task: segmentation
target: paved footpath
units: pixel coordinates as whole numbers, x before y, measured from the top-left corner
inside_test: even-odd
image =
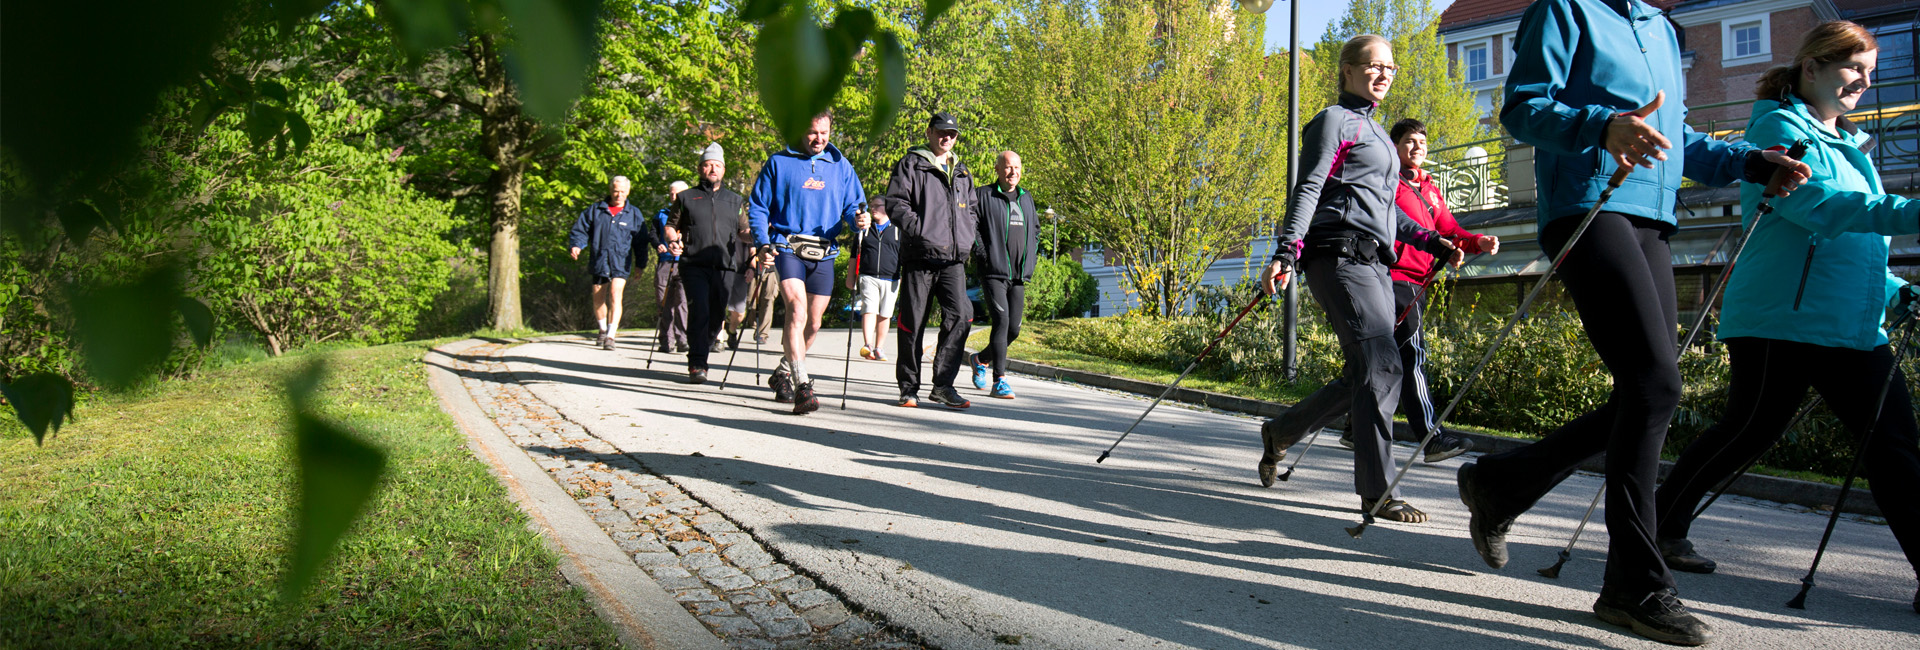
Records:
[[[1290,481],[1264,489],[1254,481],[1258,421],[1164,403],[1103,465],[1092,461],[1148,403],[1138,396],[1015,377],[1019,400],[991,400],[959,378],[972,409],[896,408],[892,364],[854,360],[848,409],[839,409],[845,332],[822,332],[810,368],[819,383],[823,410],[797,417],[755,382],[754,363],[770,368],[778,352],[745,348],[724,391],[718,384],[727,353],[715,353],[713,383],[685,385],[684,355],[660,355],[646,368],[648,334],[622,336],[620,351],[601,351],[582,339],[471,347],[452,362],[483,409],[581,504],[657,582],[732,647],[1090,648],[1662,647],[1599,621],[1589,610],[1601,579],[1605,532],[1591,527],[1558,581],[1541,577],[1601,482],[1597,476],[1575,475],[1518,522],[1510,541],[1513,562],[1504,571],[1488,571],[1472,549],[1452,478],[1463,458],[1414,469],[1401,486],[1405,497],[1434,517],[1425,525],[1376,524],[1359,540],[1342,530],[1358,519],[1351,481],[1351,453],[1324,437]],[[1915,578],[1885,526],[1865,518],[1843,518],[1805,611],[1788,609],[1825,522],[1823,514],[1731,496],[1718,502],[1695,526],[1695,543],[1721,566],[1716,575],[1679,575],[1682,598],[1716,628],[1720,648],[1920,648],[1920,615],[1911,610]]]

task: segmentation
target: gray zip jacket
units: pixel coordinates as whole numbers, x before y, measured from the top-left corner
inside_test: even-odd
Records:
[[[1380,244],[1380,262],[1391,265],[1397,258],[1392,247],[1396,240],[1439,256],[1447,251],[1441,236],[1419,225],[1396,207],[1395,196],[1400,169],[1399,156],[1386,130],[1374,120],[1376,104],[1343,91],[1337,104],[1316,115],[1303,130],[1298,173],[1286,217],[1279,227],[1275,258],[1297,263],[1306,239],[1352,232],[1367,234]]]

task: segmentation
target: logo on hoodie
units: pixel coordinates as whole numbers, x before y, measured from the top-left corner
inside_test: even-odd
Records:
[[[815,178],[810,178],[801,186],[805,189],[812,190],[824,190],[826,187],[824,180]]]

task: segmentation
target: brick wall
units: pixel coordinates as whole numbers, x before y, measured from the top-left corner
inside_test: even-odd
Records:
[[[1761,75],[1772,66],[1789,64],[1804,35],[1819,23],[1811,7],[1801,7],[1774,13],[1770,17],[1770,34],[1771,60],[1725,68],[1721,65],[1723,49],[1723,24],[1717,21],[1686,28],[1687,48],[1695,54],[1693,66],[1687,73],[1688,92],[1687,103],[1692,106],[1753,99],[1754,87]],[[1732,121],[1737,129],[1751,113],[1750,106],[1741,105],[1692,112],[1690,121],[1696,123],[1711,119]]]

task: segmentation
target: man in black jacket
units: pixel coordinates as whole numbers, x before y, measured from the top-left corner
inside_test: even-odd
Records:
[[[1002,151],[997,158],[995,168],[998,178],[995,184],[979,188],[975,204],[978,235],[973,251],[991,324],[990,344],[972,358],[974,387],[986,390],[989,365],[993,379],[990,397],[1012,399],[1016,397],[1005,379],[1008,344],[1017,339],[1024,310],[1024,285],[1031,278],[1038,263],[1038,220],[1032,196],[1018,185],[1022,177],[1021,157],[1013,151]]]
[[[901,294],[899,298],[897,379],[901,393],[898,406],[917,407],[923,337],[930,297],[941,305],[942,321],[934,360],[931,399],[952,408],[965,408],[971,405],[952,388],[964,353],[964,342],[971,319],[971,306],[966,295],[964,266],[978,231],[972,207],[975,197],[973,177],[952,149],[958,138],[958,124],[949,113],[933,114],[926,132],[928,145],[911,147],[893,169],[887,192],[888,211],[901,230]]]
[[[579,215],[569,234],[570,257],[577,260],[582,249],[589,249],[589,270],[593,277],[592,301],[599,326],[598,345],[607,350],[614,350],[614,335],[620,324],[624,286],[632,268],[644,269],[650,235],[644,224],[644,213],[626,202],[631,183],[625,176],[615,176],[610,180],[608,198],[596,202]]]
[[[723,323],[735,266],[734,250],[741,230],[745,228],[745,197],[720,186],[725,170],[722,148],[715,142],[703,151],[699,167],[700,184],[681,192],[671,207],[671,215],[666,230],[667,240],[679,242],[683,247],[680,272],[688,303],[689,381],[694,384],[705,383],[709,354]]]

